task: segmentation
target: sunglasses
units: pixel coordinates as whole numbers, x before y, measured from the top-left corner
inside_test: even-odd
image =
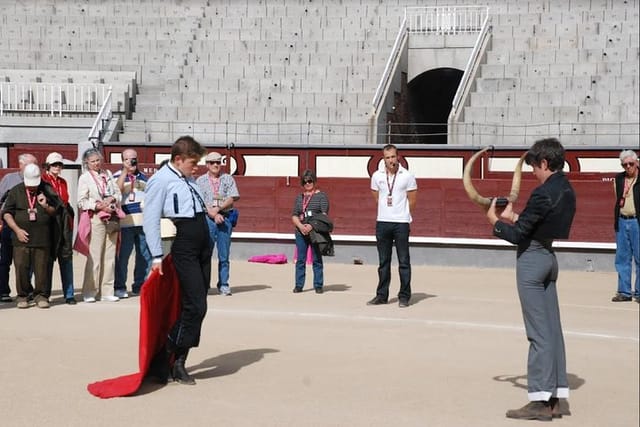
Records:
[[[219,164],[217,165],[221,164],[221,161],[208,161],[205,163],[210,164]]]
[[[625,163],[621,163],[621,166],[624,167],[630,167],[636,165],[636,163],[634,162],[629,162]]]
[[[303,179],[303,184],[310,184],[314,183],[314,181],[310,179],[305,179],[304,181]]]

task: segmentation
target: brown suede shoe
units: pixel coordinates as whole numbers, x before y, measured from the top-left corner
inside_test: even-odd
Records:
[[[552,413],[550,403],[543,401],[531,401],[526,405],[519,409],[509,410],[505,413],[507,418],[529,420],[552,421]]]
[[[549,402],[552,409],[552,418],[562,418],[562,416],[570,416],[571,414],[569,403],[567,399],[561,399],[552,397]]]

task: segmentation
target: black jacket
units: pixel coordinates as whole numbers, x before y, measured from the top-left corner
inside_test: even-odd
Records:
[[[620,207],[618,202],[622,196],[624,189],[624,180],[626,173],[622,172],[617,174],[615,178],[615,188],[616,198],[614,212],[614,227],[615,231],[619,231],[618,223],[620,212]],[[640,212],[637,211],[640,210],[640,179],[637,179],[632,189],[633,193],[633,198],[636,211],[636,219],[640,225]]]
[[[569,237],[570,230],[576,209],[576,198],[575,193],[566,176],[562,171],[553,174],[542,184],[534,189],[525,207],[515,224],[510,225],[501,221],[495,222],[493,234],[498,237],[515,244],[519,244],[519,252],[527,248],[532,239],[550,247],[553,239],[565,239]]]
[[[306,223],[310,224],[313,228],[309,235],[311,242],[318,245],[320,252],[323,256],[334,256],[334,245],[330,234],[333,229],[333,222],[326,214],[318,213],[306,220]]]

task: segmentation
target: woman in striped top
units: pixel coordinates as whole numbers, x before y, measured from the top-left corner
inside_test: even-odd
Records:
[[[317,244],[312,244],[309,235],[312,229],[311,225],[307,223],[312,216],[319,213],[328,214],[329,208],[329,202],[327,194],[321,191],[317,187],[317,178],[313,171],[306,169],[301,177],[301,184],[303,192],[297,195],[294,205],[292,215],[292,221],[295,227],[295,238],[297,257],[295,271],[295,286],[292,292],[297,293],[302,292],[304,286],[306,274],[306,264],[308,250],[310,246],[313,258],[312,268],[313,270],[313,285],[316,293],[321,294],[323,291],[323,264],[322,255]]]

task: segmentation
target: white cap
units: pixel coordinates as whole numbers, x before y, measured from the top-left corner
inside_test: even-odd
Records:
[[[23,174],[25,186],[30,187],[35,187],[39,185],[41,181],[41,175],[40,168],[35,164],[30,164],[25,167]]]
[[[60,153],[56,152],[52,152],[47,156],[46,160],[46,164],[50,165],[54,163],[63,163],[63,157]]]

